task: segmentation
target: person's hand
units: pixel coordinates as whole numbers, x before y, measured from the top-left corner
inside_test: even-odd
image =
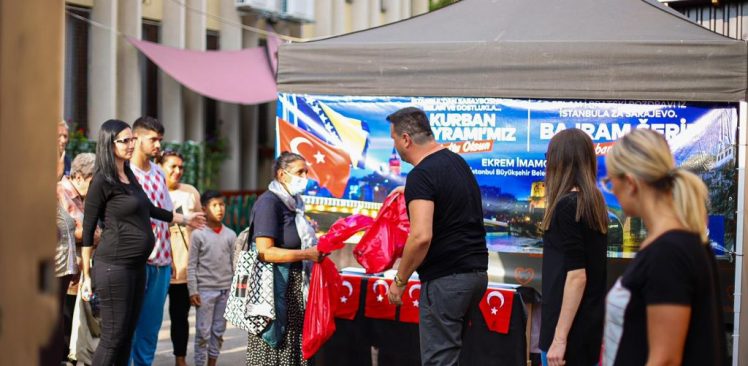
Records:
[[[206,222],[205,216],[205,212],[194,212],[192,213],[191,213],[186,216],[187,220],[187,225],[193,229],[200,229],[204,227]]]
[[[91,284],[91,280],[90,276],[84,276],[86,275],[82,276],[81,287],[81,296],[83,300],[89,302],[93,294],[92,291]]]
[[[547,355],[548,365],[551,366],[561,366],[565,365],[565,353],[567,344],[566,341],[562,341],[554,339],[548,351]]]
[[[58,180],[60,180],[64,174],[65,162],[65,155],[66,153],[64,149],[60,152],[58,148],[58,157],[56,169],[57,176]]]
[[[195,294],[190,296],[190,304],[197,307],[201,306],[201,299],[199,294]]]
[[[320,262],[331,253],[325,253],[318,251],[317,247],[316,245],[306,249],[307,253],[307,260],[318,262]]]
[[[401,305],[402,303],[402,297],[403,291],[404,289],[396,285],[394,281],[390,284],[387,295],[390,303],[396,305]]]
[[[74,233],[74,237],[75,237],[77,241],[80,241],[82,239],[83,233],[83,229],[81,224],[77,222],[76,223],[76,227]]]
[[[398,186],[389,193],[388,197],[399,193],[402,194],[404,194],[405,188],[405,186]]]

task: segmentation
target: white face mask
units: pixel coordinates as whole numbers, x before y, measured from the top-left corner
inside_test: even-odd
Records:
[[[292,196],[295,195],[300,194],[304,192],[307,186],[308,179],[297,176],[290,173],[286,171],[287,174],[291,177],[291,181],[285,185],[287,189]]]

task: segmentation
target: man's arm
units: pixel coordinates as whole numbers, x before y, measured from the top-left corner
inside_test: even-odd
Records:
[[[407,281],[413,273],[423,261],[427,253],[430,246],[433,234],[434,201],[417,199],[411,201],[408,205],[410,216],[410,231],[404,248],[403,255],[399,264],[397,275],[400,280]],[[389,296],[392,303],[400,303],[403,288],[399,287],[393,282],[390,288]]]

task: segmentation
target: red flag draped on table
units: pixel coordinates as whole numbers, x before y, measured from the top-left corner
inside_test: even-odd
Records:
[[[340,292],[335,314],[336,317],[350,320],[354,319],[358,311],[360,300],[361,277],[357,276],[349,276],[343,275],[341,278]]]
[[[364,235],[354,249],[354,254],[358,262],[365,268],[367,273],[379,273],[391,268],[397,258],[401,257],[410,228],[404,196],[400,192],[387,197],[374,223]]]
[[[365,316],[369,318],[379,319],[394,320],[396,312],[396,306],[390,303],[387,296],[387,292],[392,281],[391,280],[383,279],[369,278],[366,291]]]
[[[310,133],[300,129],[279,118],[277,118],[280,147],[280,151],[288,151],[296,153],[304,157],[309,165],[309,177],[319,182],[320,186],[324,187],[333,195],[339,198],[343,196],[350,175],[351,165],[351,158],[345,150],[329,145]]]
[[[514,291],[502,289],[488,288],[480,302],[479,307],[489,330],[499,333],[507,334],[509,330],[514,295]]]
[[[420,281],[410,281],[404,289],[402,297],[402,304],[400,307],[400,321],[410,323],[419,323],[419,302],[421,287]]]

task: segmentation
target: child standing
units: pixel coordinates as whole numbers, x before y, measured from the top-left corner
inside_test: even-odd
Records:
[[[188,287],[190,298],[190,303],[196,307],[195,366],[202,366],[206,364],[210,366],[215,366],[223,341],[223,337],[226,327],[226,322],[224,315],[233,275],[233,247],[236,236],[235,232],[222,224],[225,213],[225,206],[224,197],[217,191],[209,190],[201,195],[201,203],[206,215],[206,227],[193,231],[191,235],[188,268]]]

